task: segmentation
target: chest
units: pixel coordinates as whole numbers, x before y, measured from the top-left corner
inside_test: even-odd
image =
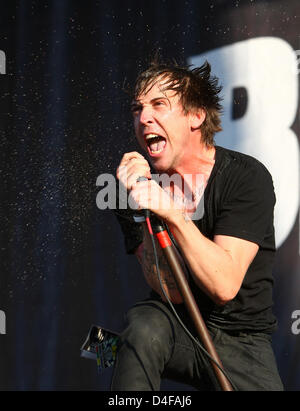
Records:
[[[209,179],[209,175],[200,173],[195,175],[185,175],[183,180],[182,178],[178,181],[174,181],[170,184],[164,187],[164,190],[167,192],[174,202],[177,208],[181,209],[183,211],[191,217],[196,212],[198,208],[202,206],[204,202],[204,195],[207,184]]]

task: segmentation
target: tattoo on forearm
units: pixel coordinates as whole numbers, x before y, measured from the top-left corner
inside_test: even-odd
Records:
[[[151,284],[155,283],[157,285],[159,284],[159,280],[153,250],[149,251],[148,248],[144,247],[142,253],[142,263],[144,274],[149,283]],[[168,289],[171,290],[177,289],[177,285],[166,260],[163,254],[158,247],[158,253],[159,267],[161,278],[162,283],[167,286]]]

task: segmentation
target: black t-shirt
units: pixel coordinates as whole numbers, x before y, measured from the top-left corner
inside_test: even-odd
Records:
[[[239,331],[255,331],[272,332],[276,327],[276,320],[272,312],[272,294],[273,282],[272,269],[275,251],[275,245],[273,221],[273,215],[275,199],[272,177],[262,163],[247,155],[216,146],[216,153],[215,162],[204,193],[204,213],[202,218],[194,222],[204,236],[212,240],[215,235],[227,235],[250,241],[259,245],[259,249],[245,276],[243,283],[235,298],[223,306],[218,306],[205,294],[197,286],[191,276],[189,281],[191,289],[206,323],[226,330]],[[133,253],[143,239],[140,224],[129,222],[128,215],[123,219],[118,211],[117,215],[125,238],[125,246],[128,253]]]

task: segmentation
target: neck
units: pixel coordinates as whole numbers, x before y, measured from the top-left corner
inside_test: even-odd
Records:
[[[176,174],[181,176],[182,180],[181,187],[183,195],[189,198],[192,198],[193,203],[197,205],[204,192],[207,183],[215,162],[215,147],[202,146],[200,150],[194,151],[190,151],[188,156],[183,157],[179,165],[172,170],[168,171],[169,176]],[[169,187],[169,190],[174,193],[174,187]],[[182,185],[184,180],[184,186]],[[195,209],[191,210],[195,212]]]
[[[185,173],[193,175],[201,174],[209,177],[215,162],[215,146],[207,147],[206,145],[202,145],[197,151],[191,150],[183,156],[179,164],[174,167],[174,169],[170,169],[168,172],[169,175],[179,174],[183,177]]]

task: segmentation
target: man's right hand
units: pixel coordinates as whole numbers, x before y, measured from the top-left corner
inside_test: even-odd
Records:
[[[148,162],[140,153],[136,152],[129,152],[124,155],[117,170],[117,177],[122,184],[128,189],[126,190],[131,190],[136,183],[139,177],[145,177],[151,180],[151,174],[150,167]]]

